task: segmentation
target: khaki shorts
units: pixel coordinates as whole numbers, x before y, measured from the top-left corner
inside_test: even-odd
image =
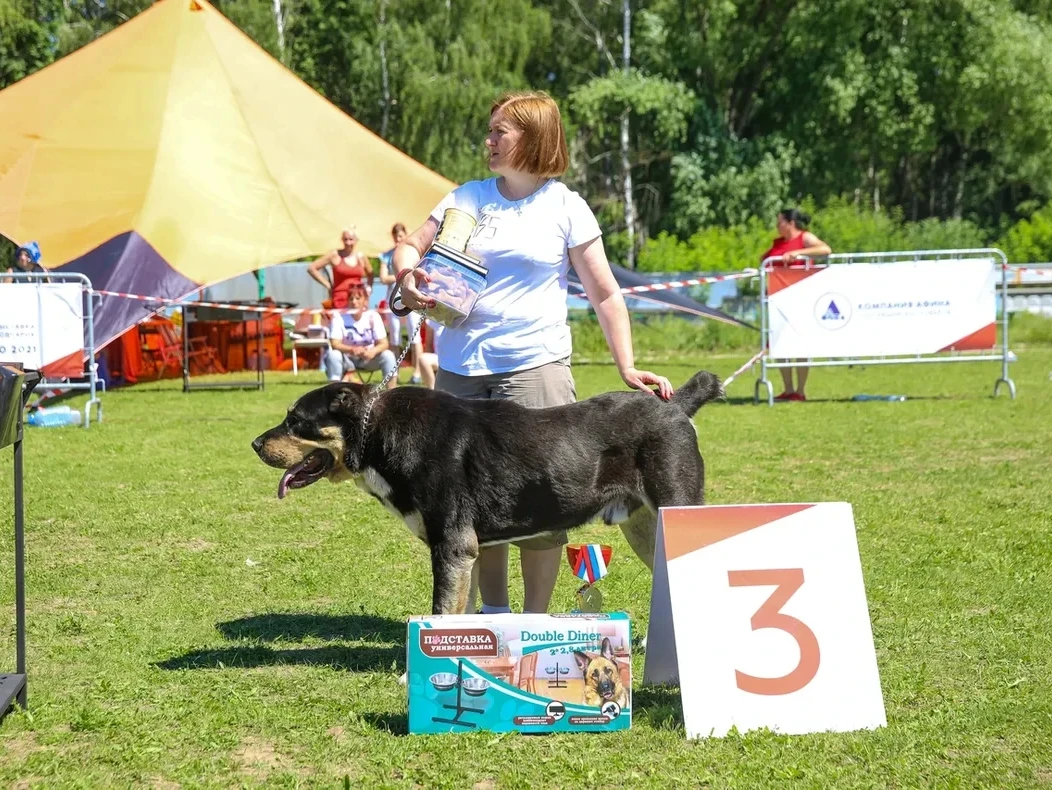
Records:
[[[474,376],[463,376],[440,369],[437,374],[436,389],[467,399],[509,399],[530,408],[540,408],[570,404],[576,402],[576,389],[568,358],[531,369],[509,373]],[[521,549],[540,550],[558,548],[568,543],[568,537],[564,529],[535,537],[512,542]]]

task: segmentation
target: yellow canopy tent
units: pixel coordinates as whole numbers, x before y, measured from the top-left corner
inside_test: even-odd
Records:
[[[20,244],[38,240],[47,268],[86,273],[98,289],[176,298],[248,271],[320,254],[339,245],[340,229],[355,224],[363,252],[372,256],[390,247],[390,226],[400,220],[412,230],[455,184],[408,157],[339,110],[277,62],[204,0],[159,0],[154,5],[91,44],[0,92],[0,233]],[[96,312],[96,336],[99,347],[152,312],[157,306],[108,296]]]

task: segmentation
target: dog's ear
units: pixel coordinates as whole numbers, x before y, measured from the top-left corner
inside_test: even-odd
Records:
[[[601,653],[602,657],[615,664],[617,663],[609,637],[604,637],[601,644]]]
[[[338,391],[330,402],[329,409],[330,413],[342,416],[354,416],[360,411],[361,399],[357,391],[350,387],[345,387]]]
[[[592,659],[586,654],[578,651],[574,651],[573,654],[576,662],[582,673],[586,673],[588,666]]]

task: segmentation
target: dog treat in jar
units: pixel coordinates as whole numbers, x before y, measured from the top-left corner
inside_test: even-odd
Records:
[[[445,327],[454,327],[462,323],[471,311],[479,295],[486,285],[488,272],[478,259],[468,254],[449,248],[442,244],[435,243],[418,266],[429,275],[430,281],[421,283],[418,287],[422,294],[435,300],[435,307],[428,309],[428,317]]]

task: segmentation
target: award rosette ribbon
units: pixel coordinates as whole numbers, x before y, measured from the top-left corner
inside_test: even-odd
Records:
[[[574,611],[585,613],[597,613],[601,611],[603,601],[601,592],[593,585],[607,575],[612,553],[611,546],[596,544],[574,544],[567,546],[567,558],[574,575],[586,582],[577,592],[578,609]]]

